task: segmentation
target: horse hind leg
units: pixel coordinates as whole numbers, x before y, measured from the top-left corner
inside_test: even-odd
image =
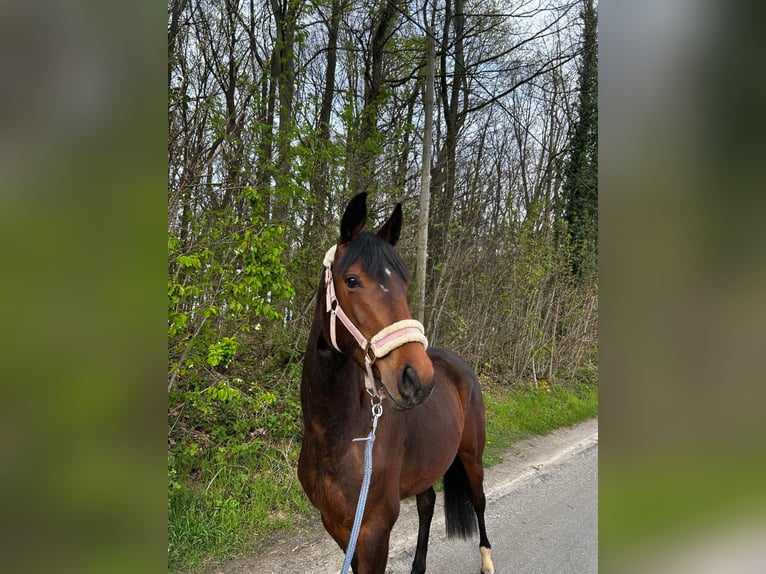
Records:
[[[479,545],[482,561],[481,574],[494,574],[494,568],[491,558],[491,545],[488,539],[485,521],[485,515],[486,500],[483,489],[483,467],[480,460],[470,455],[463,455],[459,453],[444,478],[445,508],[448,537],[456,537],[467,538],[473,535],[478,528],[480,539]]]
[[[480,538],[480,550],[482,562],[481,570],[481,574],[494,574],[494,566],[491,557],[491,545],[487,536],[484,513],[485,514],[486,499],[482,489],[478,503],[473,503],[473,496],[472,501],[478,522]]]
[[[424,574],[426,569],[426,559],[431,523],[433,516],[436,496],[433,487],[429,488],[416,496],[416,501],[419,520],[418,538],[415,555],[412,566],[411,574]]]
[[[491,557],[491,546],[487,534],[485,520],[486,499],[483,487],[483,466],[481,460],[470,457],[465,457],[469,459],[469,463],[463,465],[466,473],[466,477],[469,485],[469,497],[475,513],[478,525],[480,540],[479,544],[482,561],[481,574],[494,574],[494,566]]]

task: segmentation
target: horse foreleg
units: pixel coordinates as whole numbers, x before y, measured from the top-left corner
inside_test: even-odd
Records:
[[[419,521],[418,537],[415,555],[412,566],[411,574],[424,574],[426,570],[426,559],[430,528],[434,510],[436,496],[433,488],[431,487],[416,496]]]
[[[344,552],[347,547],[349,542],[351,529],[343,525],[343,523],[328,517],[323,513],[321,517],[326,530]],[[352,560],[352,568],[355,572],[354,563]]]
[[[385,516],[385,511],[377,513],[372,511],[368,517],[367,513],[360,531],[355,555],[353,563],[355,574],[385,574],[389,549],[390,533],[396,520],[397,516]]]

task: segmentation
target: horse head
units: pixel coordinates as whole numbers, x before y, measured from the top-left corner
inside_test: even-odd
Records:
[[[368,386],[371,393],[380,392],[380,384],[395,409],[407,409],[421,404],[430,394],[433,387],[434,367],[426,351],[427,342],[420,323],[412,319],[407,302],[409,274],[402,260],[393,248],[400,237],[402,222],[402,206],[398,203],[391,216],[376,234],[363,231],[367,216],[366,193],[360,193],[350,201],[342,218],[339,241],[328,253],[325,259],[325,271],[326,308],[332,344],[340,352],[351,356],[369,373]]]

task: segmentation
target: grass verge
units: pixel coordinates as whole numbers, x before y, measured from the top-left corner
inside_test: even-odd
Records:
[[[290,531],[311,512],[311,506],[302,491],[295,472],[300,444],[292,441],[275,447],[263,447],[218,467],[213,464],[203,472],[180,482],[169,476],[168,523],[168,566],[170,572],[205,571],[208,566],[253,549],[266,540],[269,534],[279,530]],[[487,466],[501,462],[503,454],[516,441],[525,437],[542,434],[595,417],[598,413],[598,388],[596,384],[560,385],[549,387],[542,383],[538,389],[511,387],[507,385],[483,383],[487,415],[487,442],[484,459]]]
[[[518,440],[529,436],[545,434],[555,429],[572,425],[598,416],[598,385],[590,383],[573,385],[550,386],[541,384],[539,388],[520,389],[503,385],[484,385],[487,422],[487,437],[484,459],[486,467],[502,461],[502,454]]]
[[[190,572],[200,570],[207,564],[214,564],[252,549],[274,531],[292,529],[300,518],[309,512],[310,506],[295,476],[299,447],[293,443],[276,448],[266,448],[259,453],[241,457],[235,462],[207,470],[194,477],[187,477],[184,483],[170,482],[168,505],[168,572]]]

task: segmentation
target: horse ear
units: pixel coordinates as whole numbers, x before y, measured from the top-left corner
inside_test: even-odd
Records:
[[[367,196],[367,192],[362,192],[353,197],[347,206],[341,221],[341,230],[340,243],[346,243],[353,240],[358,236],[365,224],[367,215],[366,200]]]
[[[401,203],[398,202],[390,218],[381,228],[378,232],[378,235],[393,246],[395,246],[400,237],[403,218]]]

